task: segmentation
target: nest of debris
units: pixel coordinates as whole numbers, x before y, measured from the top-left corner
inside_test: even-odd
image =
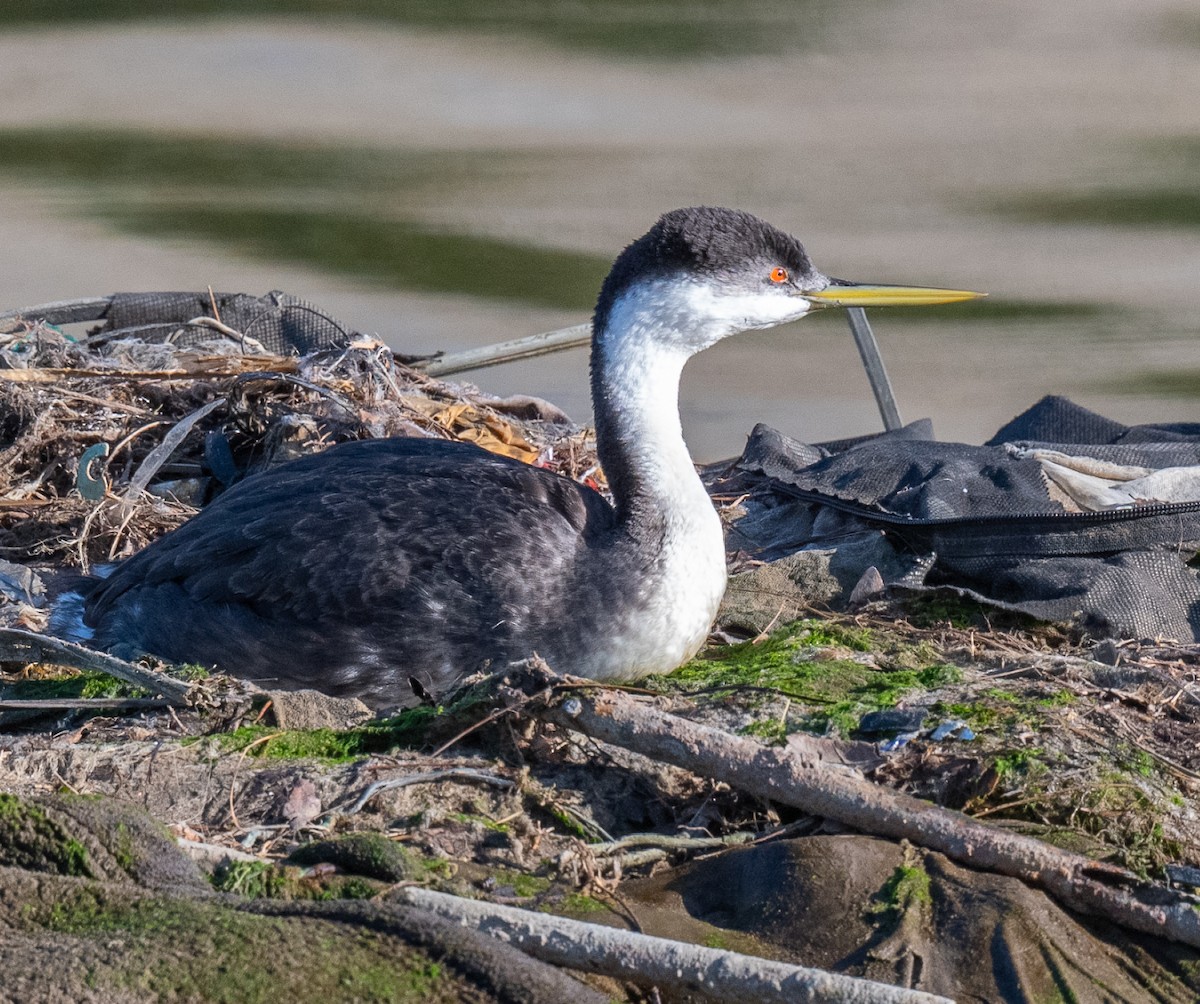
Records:
[[[234,482],[248,474],[352,439],[410,436],[463,440],[596,484],[594,441],[553,406],[531,397],[495,399],[471,387],[436,380],[398,358],[378,340],[337,327],[339,336],[303,354],[275,340],[278,351],[222,320],[221,302],[213,295],[207,314],[115,326],[112,318],[77,335],[30,311],[0,316],[0,555],[48,565],[84,568],[129,555],[180,523]]]

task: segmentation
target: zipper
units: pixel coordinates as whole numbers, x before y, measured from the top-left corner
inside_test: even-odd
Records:
[[[775,479],[772,487],[796,498],[821,504],[871,520],[901,527],[941,527],[1002,525],[1006,523],[1029,521],[1064,523],[1078,522],[1088,525],[1190,513],[1200,513],[1200,500],[1177,503],[1157,503],[1106,510],[1074,512],[1039,512],[956,517],[940,519],[906,516],[815,491],[799,488]]]

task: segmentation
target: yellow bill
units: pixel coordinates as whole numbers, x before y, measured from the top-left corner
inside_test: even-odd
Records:
[[[926,287],[845,283],[836,283],[820,291],[803,293],[803,297],[817,306],[830,307],[930,306],[965,301],[982,297],[988,294],[971,291]]]

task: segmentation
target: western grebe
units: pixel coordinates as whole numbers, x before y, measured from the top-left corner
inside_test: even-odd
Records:
[[[591,365],[597,448],[615,503],[568,479],[461,443],[414,439],[356,441],[248,478],[191,519],[84,589],[82,633],[93,645],[129,657],[145,654],[212,667],[268,685],[354,695],[377,705],[411,704],[415,690],[439,696],[469,673],[538,653],[557,669],[599,680],[627,680],[676,668],[703,645],[726,585],[726,565],[721,524],[688,454],[677,407],[681,370],[689,357],[733,333],[790,322],[819,307],[946,303],[976,296],[964,291],[845,283],[822,275],[796,239],[745,212],[711,207],[671,211],[619,255],[601,289],[594,316]]]

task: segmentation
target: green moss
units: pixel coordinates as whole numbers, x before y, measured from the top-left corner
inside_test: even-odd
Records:
[[[91,975],[95,988],[124,998],[132,990],[140,998],[149,995],[166,1000],[209,1000],[237,1004],[258,1004],[291,999],[366,1000],[409,1004],[460,999],[445,969],[418,949],[400,945],[373,932],[322,924],[323,936],[315,939],[313,924],[239,912],[215,903],[160,899],[113,902],[86,888],[71,901],[57,904],[38,919],[48,929],[80,937],[121,937],[121,959],[119,967],[96,967]]]
[[[430,856],[417,859],[418,866],[429,875],[446,880],[454,875],[454,867],[450,861],[444,858]]]
[[[741,734],[752,736],[772,745],[781,745],[786,742],[788,732],[786,719],[768,719],[749,723],[740,730]]]
[[[1042,777],[1049,769],[1047,765],[1041,758],[1043,751],[1038,748],[1026,748],[1013,751],[997,757],[992,763],[1003,784],[1011,786],[1020,782],[1027,784]]]
[[[65,669],[59,675],[25,679],[9,683],[0,689],[6,698],[31,700],[86,699],[146,696],[146,692],[104,673],[93,671],[84,672]]]
[[[41,807],[8,794],[0,794],[0,864],[35,871],[72,876],[89,877],[93,875],[86,847],[47,815]]]
[[[884,914],[893,921],[897,920],[910,910],[923,908],[932,904],[931,882],[929,874],[921,867],[905,865],[899,865],[878,893],[874,912]]]
[[[1118,751],[1123,764],[1132,774],[1144,778],[1151,778],[1156,773],[1156,764],[1154,758],[1145,750],[1121,744]]]
[[[456,812],[448,814],[447,818],[460,823],[479,826],[492,832],[507,834],[511,828],[505,824],[497,822],[485,816],[475,813]]]
[[[74,876],[90,876],[89,856],[86,848],[80,841],[68,837],[62,841],[62,870],[64,874]]]
[[[212,884],[216,890],[253,899],[264,898],[294,898],[282,895],[295,883],[274,862],[231,860],[221,864],[212,875]]]
[[[260,861],[230,861],[220,865],[211,878],[215,890],[249,899],[304,900],[367,899],[378,894],[387,885],[358,875],[347,875],[338,873],[311,875],[301,868],[276,862]]]
[[[584,841],[595,840],[594,836],[581,821],[550,799],[543,799],[533,798],[536,807],[553,819],[565,832]]]
[[[1076,703],[1078,699],[1078,695],[1071,690],[1063,689],[1047,696],[1037,698],[1035,702],[1039,707],[1049,708],[1070,706]]]
[[[568,893],[558,906],[560,912],[567,914],[590,914],[608,911],[609,907],[602,902],[590,896],[580,893]]]
[[[960,630],[986,627],[996,616],[996,610],[986,608],[976,601],[948,593],[935,593],[913,597],[905,602],[904,608],[910,622],[921,629],[947,625]]]
[[[100,890],[86,886],[76,891],[71,897],[51,904],[46,911],[41,904],[28,903],[22,917],[25,921],[42,925],[52,930],[70,934],[88,933],[94,930],[107,910],[105,897]]]
[[[353,900],[358,899],[371,899],[380,894],[382,890],[379,884],[361,876],[346,876],[338,879],[331,883],[326,896],[321,898]]]
[[[548,891],[552,886],[551,879],[522,872],[505,869],[495,869],[489,873],[490,883],[494,883],[494,887],[503,888],[507,887],[511,888],[515,896],[523,898],[532,898]]]
[[[995,734],[1034,731],[1052,726],[1061,709],[1071,706],[1076,700],[1074,693],[1064,689],[1055,690],[1048,694],[1023,694],[993,687],[978,693],[973,701],[939,702],[932,707],[934,712],[945,717],[961,718],[977,733],[989,732]]]
[[[419,874],[413,853],[380,833],[372,832],[361,832],[330,840],[305,844],[292,853],[289,859],[290,863],[307,866],[323,863],[334,864],[345,871],[387,882],[395,882],[415,879]]]
[[[135,851],[133,836],[126,822],[118,822],[112,833],[110,852],[112,853],[117,864],[126,874],[133,875],[138,864],[138,857]]]
[[[1157,799],[1127,773],[1118,769],[1111,771],[1073,792],[1070,822],[1079,829],[1096,837],[1117,849],[1121,864],[1145,878],[1159,872],[1165,864],[1180,859],[1182,849],[1177,842],[1167,837],[1162,822],[1162,807]]]
[[[848,657],[856,653],[870,653],[876,646],[884,647],[875,632],[829,621],[799,621],[758,644],[749,643],[721,648],[648,685],[690,692],[742,687],[771,688],[795,702],[797,726],[821,732],[831,728],[848,735],[865,712],[894,707],[902,697],[916,690],[939,688],[962,680],[959,668],[941,663],[913,668],[881,668],[873,659]],[[751,723],[743,731],[775,743],[786,735],[787,724],[775,718]],[[898,660],[888,656],[894,667]]]
[[[423,744],[429,727],[442,709],[419,707],[401,713],[396,717],[345,730],[322,729],[281,731],[264,725],[245,726],[231,732],[185,740],[185,744],[208,740],[225,752],[245,751],[251,756],[281,759],[315,759],[336,763],[375,753],[386,752],[399,746]]]

